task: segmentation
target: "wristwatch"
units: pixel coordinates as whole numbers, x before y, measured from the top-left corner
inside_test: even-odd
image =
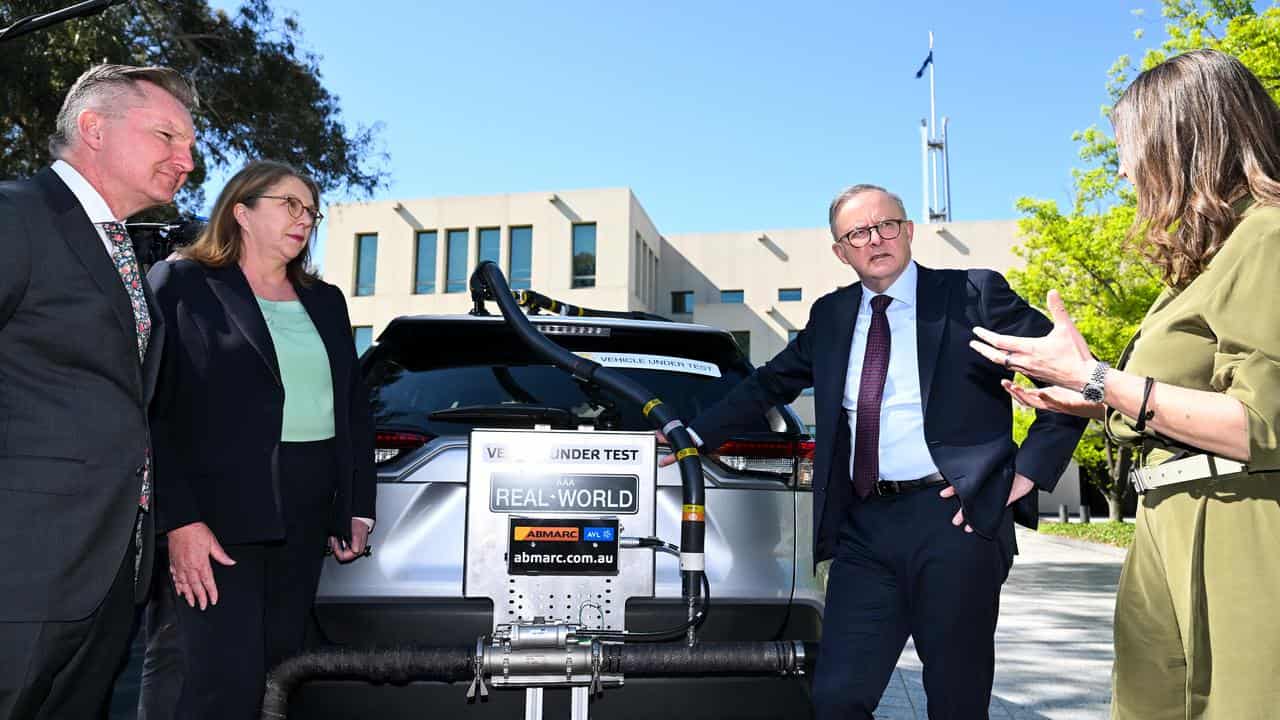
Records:
[[[1093,367],[1090,379],[1086,383],[1081,391],[1085,400],[1095,403],[1099,403],[1103,402],[1104,396],[1104,388],[1107,371],[1110,369],[1110,365],[1104,361],[1096,361]]]

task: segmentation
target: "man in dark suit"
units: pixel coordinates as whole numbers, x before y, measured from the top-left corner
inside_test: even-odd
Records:
[[[804,388],[813,386],[817,427],[813,488],[814,560],[833,558],[813,693],[818,718],[871,718],[909,636],[914,637],[923,664],[930,719],[986,719],[993,678],[995,632],[1000,590],[1016,551],[1012,518],[1035,525],[1035,488],[1051,490],[1067,465],[1086,421],[1041,411],[1020,448],[1012,442],[1012,406],[1000,383],[1013,375],[968,348],[974,325],[1018,336],[1045,336],[1051,322],[1012,292],[1000,274],[987,270],[930,270],[911,261],[912,225],[899,198],[878,186],[857,185],[839,194],[829,209],[834,255],[855,270],[861,281],[816,300],[807,325],[785,349],[691,423],[695,435],[708,449],[717,447],[738,429],[739,419],[757,417],[769,407],[792,402]]]
[[[194,92],[182,77],[169,69],[98,65],[81,76],[66,95],[49,148],[56,162],[27,181],[0,183],[0,450],[0,545],[6,557],[0,565],[0,719],[99,717],[126,647],[136,602],[145,597],[151,565],[150,466],[147,407],[156,379],[163,327],[122,220],[146,208],[170,202],[192,168]]]

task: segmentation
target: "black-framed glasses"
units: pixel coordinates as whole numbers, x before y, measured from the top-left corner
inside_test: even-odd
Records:
[[[868,226],[855,228],[839,238],[837,242],[844,242],[855,248],[861,248],[869,243],[873,231],[877,233],[882,240],[891,240],[897,238],[900,234],[902,225],[909,221],[905,219],[886,219]]]
[[[297,197],[290,195],[281,196],[279,195],[256,195],[252,198],[273,199],[281,200],[285,202],[289,214],[292,218],[297,219],[301,217],[304,211],[310,216],[313,226],[317,225],[323,220],[324,216],[319,210],[306,205]]]

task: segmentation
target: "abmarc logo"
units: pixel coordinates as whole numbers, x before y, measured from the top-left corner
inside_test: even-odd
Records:
[[[515,541],[541,541],[564,542],[577,542],[579,538],[579,529],[575,527],[543,527],[515,526],[513,537]]]

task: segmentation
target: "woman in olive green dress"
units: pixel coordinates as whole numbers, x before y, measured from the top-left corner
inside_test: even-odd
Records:
[[[1133,235],[1168,283],[1114,369],[1093,359],[1055,292],[1047,300],[1056,328],[1045,338],[1014,338],[976,329],[975,350],[1046,384],[1044,388],[1005,387],[1023,405],[1102,419],[1112,440],[1135,449],[1140,502],[1135,537],[1122,573],[1116,607],[1112,718],[1127,720],[1256,720],[1280,718],[1280,383],[1280,145],[1280,111],[1260,83],[1238,60],[1214,50],[1179,55],[1139,75],[1112,112],[1123,173],[1136,189],[1138,218]]]

